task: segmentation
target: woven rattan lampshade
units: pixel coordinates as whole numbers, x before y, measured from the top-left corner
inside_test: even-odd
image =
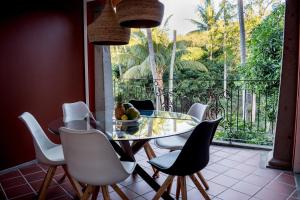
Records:
[[[116,6],[116,11],[120,25],[125,27],[134,28],[148,28],[155,27],[160,25],[163,17],[164,11],[164,5],[157,0],[121,0]]]
[[[95,19],[95,21],[88,26],[88,34],[89,42],[90,42],[97,45],[123,45],[128,44],[130,37],[130,29],[120,26],[115,12],[112,6],[111,0],[105,0],[105,5],[99,16]]]

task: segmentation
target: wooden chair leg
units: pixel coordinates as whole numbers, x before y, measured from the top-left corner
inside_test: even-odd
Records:
[[[148,142],[144,144],[144,149],[147,156],[149,160],[150,160],[155,157],[156,157],[156,156],[150,144]],[[153,174],[153,178],[157,178],[158,176],[158,170],[156,170],[152,165],[152,168],[154,172],[155,176]]]
[[[47,191],[48,187],[50,184],[55,173],[57,166],[50,166],[48,169],[47,173],[44,179],[40,189],[39,190],[38,196],[38,200],[45,200],[46,198]]]
[[[152,169],[154,169],[154,175],[153,173],[152,178],[156,179],[157,178],[159,177],[159,170],[153,168],[152,166]]]
[[[106,200],[110,200],[109,191],[108,190],[108,186],[101,186],[102,193],[103,195],[103,199]]]
[[[181,178],[180,183],[181,186],[182,200],[187,200],[187,194],[186,181],[185,176],[184,176],[179,177]]]
[[[92,195],[92,199],[90,200],[97,200],[98,195],[100,188],[100,186],[95,186],[95,188]]]
[[[115,184],[110,186],[114,189],[114,190],[121,198],[123,200],[130,200],[128,198],[122,190]]]
[[[88,200],[90,196],[93,192],[95,188],[93,187],[95,186],[88,185],[85,190],[81,198],[79,199],[84,200]]]
[[[159,199],[165,191],[168,186],[170,185],[173,180],[174,176],[169,175],[165,181],[157,192],[153,199],[151,200],[159,200]]]
[[[149,151],[152,156],[153,159],[154,157],[155,159],[156,155],[152,147],[148,142],[147,145]]]
[[[176,199],[178,200],[179,198],[181,187],[180,183],[180,179],[181,179],[179,175],[177,178],[177,182],[176,195]]]
[[[174,181],[172,181],[167,188],[167,193],[170,194],[172,188],[173,182]]]
[[[203,176],[201,172],[198,172],[196,173],[200,180],[204,186],[207,191],[209,188],[209,186],[207,182]]]
[[[67,166],[65,165],[61,166],[63,167],[65,174],[68,178],[70,182],[76,193],[76,194],[79,198],[83,195],[82,191],[82,187],[81,186],[69,173],[67,169]]]
[[[194,176],[196,175],[190,175],[190,177],[193,182],[196,186],[205,199],[206,200],[210,200],[210,198],[204,189],[198,181],[196,177]]]

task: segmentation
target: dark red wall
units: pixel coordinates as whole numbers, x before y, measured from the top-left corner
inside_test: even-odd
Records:
[[[16,1],[2,7],[0,15],[0,104],[1,111],[0,118],[0,170],[34,159],[34,153],[32,139],[24,124],[17,118],[21,113],[25,111],[31,112],[41,124],[44,129],[47,129],[47,125],[50,121],[62,116],[62,111],[61,107],[64,102],[68,102],[84,100],[84,70],[83,33],[82,0],[48,0],[38,1],[29,0],[25,1]],[[50,133],[47,133],[51,139],[57,142],[58,138]]]

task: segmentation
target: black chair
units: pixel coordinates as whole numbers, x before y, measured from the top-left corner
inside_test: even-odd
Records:
[[[140,111],[142,115],[152,115],[154,108],[155,110],[153,102],[150,100],[130,100],[129,103],[131,103],[136,109]],[[153,149],[152,149],[151,145],[147,142],[144,146],[144,149],[149,160],[150,160],[156,157],[156,156]],[[154,177],[158,177],[158,175],[159,174],[155,173],[157,169],[153,168],[154,173]]]
[[[129,103],[130,103],[138,110],[140,111],[147,110],[145,111],[149,110],[147,111],[151,110],[149,111],[155,110],[153,102],[150,100],[130,100]]]
[[[152,159],[149,162],[151,165],[160,171],[165,173],[169,175],[166,180],[156,194],[153,200],[158,200],[165,191],[170,192],[170,191],[174,177],[178,176],[177,182],[177,186],[176,197],[178,200],[181,189],[183,200],[187,199],[186,182],[186,176],[189,176],[200,192],[206,200],[210,199],[204,189],[200,184],[197,179],[195,175],[201,170],[206,167],[209,161],[209,148],[219,123],[223,119],[219,117],[219,119],[211,121],[204,121],[199,124],[194,130],[181,150],[174,151]]]

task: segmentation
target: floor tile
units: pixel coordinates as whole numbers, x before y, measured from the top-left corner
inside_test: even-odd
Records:
[[[4,179],[2,182],[0,179],[0,182],[3,188],[6,189],[11,188],[9,187],[14,187],[26,184],[26,183],[25,179],[21,176],[18,176],[18,177],[8,179]]]
[[[190,200],[205,200],[205,199],[199,191],[198,189],[194,188],[192,190],[188,191],[187,195],[187,199]],[[212,198],[213,198],[213,196],[209,196]]]
[[[22,174],[25,175],[34,173],[42,171],[42,169],[39,165],[35,164],[30,165],[25,167],[21,167],[23,168],[19,169]]]
[[[141,195],[139,195],[125,187],[123,188],[122,189],[122,190],[129,199],[134,199],[140,196]],[[116,192],[112,192],[111,194],[110,192],[111,199],[114,200],[122,200]],[[101,196],[103,195],[98,195]]]
[[[24,185],[19,186],[15,187],[12,187],[4,191],[6,194],[7,198],[13,198],[26,195],[27,194],[33,193],[32,189],[26,184]]]
[[[227,189],[227,187],[214,183],[210,181],[208,181],[209,189],[208,191],[207,189],[207,193],[213,196],[216,196],[221,193]]]
[[[37,195],[33,193],[29,193],[31,194],[27,194],[19,196],[15,198],[10,199],[12,200],[32,200],[37,197]]]
[[[253,150],[244,150],[239,152],[235,155],[237,155],[242,156],[246,158],[250,158],[256,156],[254,155],[258,154],[258,152]]]
[[[261,187],[266,185],[266,184],[270,182],[271,179],[270,179],[263,177],[252,174],[248,176],[243,179],[244,182],[252,183],[253,184]]]
[[[296,190],[295,190],[291,196],[292,197],[295,199],[300,199],[300,189]]]
[[[224,173],[224,175],[234,178],[238,180],[240,180],[244,178],[250,174],[249,172],[239,171],[241,170],[235,169],[231,169],[227,171]]]
[[[292,172],[270,169],[265,167],[267,152],[235,148],[216,146],[212,146],[210,150],[211,155],[209,165],[204,169],[201,172],[207,181],[210,188],[207,192],[213,200],[228,199],[232,200],[237,199],[241,200],[245,199],[260,200],[275,200],[288,199],[293,200],[300,199],[300,193],[296,192],[294,176]],[[40,164],[31,164],[33,165],[19,168],[21,169],[0,174],[0,200],[5,199],[5,194],[1,190],[2,186],[10,197],[22,200],[33,199],[41,185],[46,173],[48,166]],[[131,176],[119,184],[120,187],[131,200],[145,200],[152,199],[156,192],[137,175]],[[61,183],[57,183],[57,180],[61,179],[64,173],[63,169],[59,167],[51,184],[47,200],[65,200],[72,199],[76,196],[75,192],[67,178]],[[187,188],[189,200],[202,200],[202,196],[191,180],[187,177]],[[153,170],[147,162],[147,157],[143,149],[137,153],[136,157],[138,161],[147,173],[153,175]],[[160,172],[160,177],[155,181],[161,185],[166,179],[167,175]],[[119,197],[113,189],[109,188],[110,195],[112,200],[119,200]],[[171,196],[175,197],[177,183],[175,179],[171,189]],[[168,150],[160,149],[153,146],[158,156],[168,152]],[[100,191],[98,199],[103,200],[101,192]],[[30,182],[30,186],[26,180]]]
[[[206,168],[202,170],[201,171],[202,174],[206,180],[209,180],[217,176],[218,175],[220,174],[213,171],[209,170],[206,169]]]
[[[217,164],[214,164],[207,166],[206,169],[219,173],[222,173],[230,169],[230,168],[227,167],[222,165]]]
[[[230,189],[229,189],[225,191],[219,195],[217,197],[223,200],[247,200],[251,197],[247,195],[237,191]]]
[[[142,197],[148,200],[152,199],[155,195],[157,193],[153,191],[152,191],[147,193],[143,195],[142,196]],[[160,199],[162,199],[161,197]]]
[[[151,189],[153,188],[149,187],[149,186],[146,182],[142,181],[140,182],[131,184],[131,185],[126,186],[127,188],[136,193],[140,195],[146,194],[147,193],[153,190]]]
[[[34,173],[26,175],[25,176],[26,180],[29,182],[31,182],[39,180],[43,180],[45,178],[46,174],[45,172],[41,171],[39,172]]]
[[[291,195],[295,190],[296,189],[295,186],[293,186],[283,183],[277,181],[273,181],[267,185],[266,184],[266,188],[276,191],[276,192],[288,195]]]
[[[217,164],[218,164],[231,168],[238,165],[239,164],[241,164],[239,162],[230,160],[228,159],[224,159],[222,160],[217,162]]]
[[[248,183],[244,182],[240,182],[238,183],[231,187],[231,188],[235,190],[251,196],[252,196],[258,192],[261,188],[261,187]]]
[[[70,195],[61,195],[63,196],[59,196],[49,199],[50,200],[72,200],[75,198],[68,196]]]
[[[146,200],[144,197],[140,196],[138,196],[138,197],[133,200]]]
[[[14,178],[22,175],[20,173],[18,170],[15,170],[4,174],[2,174],[0,176],[0,180],[2,180]]]
[[[38,180],[36,181],[30,182],[31,187],[37,192],[38,192],[43,182],[43,180]],[[57,184],[53,181],[51,181],[50,186],[56,185]]]
[[[279,175],[276,180],[280,182],[288,184],[294,186],[296,185],[294,176],[289,175],[284,173],[282,173],[281,175],[280,173],[280,177]]]
[[[242,162],[246,160],[247,160],[247,158],[239,155],[232,155],[226,158],[232,160],[234,161],[241,162]]]
[[[238,148],[225,148],[223,149],[222,150],[222,151],[230,154],[236,154],[242,150]]]
[[[212,155],[211,157],[210,155],[210,162],[212,163],[217,162],[225,158],[223,157],[221,157],[216,155]]]
[[[47,199],[54,199],[54,198],[67,195],[67,194],[60,186],[54,185],[55,186],[50,186],[47,191]]]
[[[255,197],[262,200],[286,200],[288,196],[288,195],[281,194],[276,192],[276,191],[265,188],[261,190],[253,197]]]
[[[239,181],[235,179],[224,175],[220,175],[216,177],[212,179],[211,178],[211,182],[213,182],[226,187],[230,187],[237,183]]]
[[[218,151],[216,152],[212,155],[218,156],[224,158],[225,158],[231,155],[231,154],[221,151]]]
[[[263,169],[260,168],[256,170],[252,173],[259,176],[268,178],[272,178],[272,179],[278,176],[282,173],[280,170],[270,169],[265,168]]]
[[[125,180],[120,183],[120,184],[124,186],[130,185],[134,183],[136,183],[142,181],[142,178],[141,177],[137,175],[132,175],[134,176],[130,176]]]
[[[245,164],[240,164],[235,166],[232,168],[238,169],[238,170],[251,173],[255,171],[256,169],[257,171],[257,167]]]

